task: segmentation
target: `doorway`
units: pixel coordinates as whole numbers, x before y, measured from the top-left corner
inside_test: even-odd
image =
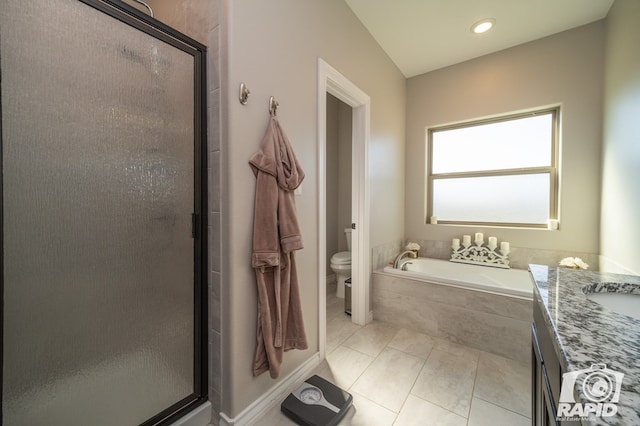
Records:
[[[331,335],[331,325],[333,320],[340,321],[348,320],[347,311],[351,313],[351,272],[351,225],[354,221],[351,214],[352,202],[352,152],[353,148],[352,133],[352,120],[353,112],[351,107],[327,92],[326,129],[326,147],[325,151],[327,168],[326,173],[326,232],[327,286],[327,317],[329,342]]]
[[[320,354],[324,358],[326,341],[326,306],[327,256],[327,175],[330,171],[327,167],[327,102],[328,94],[333,96],[350,107],[352,111],[351,130],[352,134],[351,183],[351,212],[352,224],[351,242],[352,276],[351,299],[352,322],[361,326],[371,321],[369,282],[370,277],[369,210],[368,166],[368,152],[370,105],[370,97],[323,60],[318,58],[318,124],[319,216],[319,260],[319,320]]]

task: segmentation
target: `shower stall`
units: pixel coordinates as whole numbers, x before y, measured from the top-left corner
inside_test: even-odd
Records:
[[[0,0],[1,155],[2,319],[2,388],[1,425],[138,425],[165,424],[207,400],[206,254],[206,163],[205,47],[117,0],[51,0],[45,1]]]

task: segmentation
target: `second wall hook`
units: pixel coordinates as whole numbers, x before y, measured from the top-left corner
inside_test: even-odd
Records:
[[[239,92],[239,101],[242,105],[246,105],[250,94],[250,90],[248,89],[244,83],[240,83]]]

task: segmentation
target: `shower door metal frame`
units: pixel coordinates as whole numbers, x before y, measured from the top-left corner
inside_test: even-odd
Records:
[[[194,352],[193,393],[144,422],[140,426],[163,425],[172,423],[193,409],[207,401],[208,397],[208,355],[207,302],[208,288],[207,257],[208,253],[207,232],[207,154],[206,55],[206,46],[119,0],[78,0],[100,11],[107,15],[166,43],[192,56],[194,61],[194,195],[192,234],[194,242]],[[4,223],[3,206],[0,202],[0,299],[0,379],[3,379],[4,329]],[[3,187],[2,128],[2,103],[0,97],[0,200],[4,197]],[[3,387],[0,385],[0,401],[3,400]],[[3,408],[0,402],[0,418],[2,420]],[[3,57],[0,51],[0,65]],[[2,80],[0,70],[0,85]]]

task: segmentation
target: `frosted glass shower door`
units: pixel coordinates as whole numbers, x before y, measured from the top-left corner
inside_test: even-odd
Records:
[[[170,40],[155,37],[78,0],[52,0],[46,1],[0,0],[0,57],[2,81],[3,333],[3,361],[2,425],[137,425],[194,396],[197,379],[196,312],[197,247],[192,234],[192,214],[198,211],[197,112],[194,55],[187,49],[176,48]]]

